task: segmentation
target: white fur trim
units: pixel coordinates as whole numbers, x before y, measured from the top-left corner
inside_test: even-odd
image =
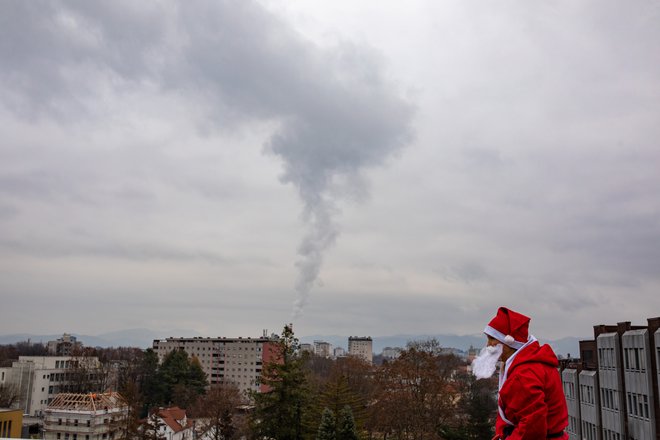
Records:
[[[504,339],[504,344],[505,342],[508,346],[509,345],[515,341],[514,337],[510,335],[506,335]]]
[[[509,335],[505,335],[491,326],[487,325],[485,328],[484,333],[511,347],[517,350],[521,348],[525,343],[513,340],[512,342],[508,342],[507,337],[514,339]]]

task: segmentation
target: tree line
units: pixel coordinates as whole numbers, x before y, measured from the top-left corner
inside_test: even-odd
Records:
[[[103,392],[109,387],[119,392],[130,407],[124,430],[123,438],[157,440],[155,430],[139,429],[140,421],[149,416],[151,409],[175,405],[186,409],[189,416],[197,420],[196,430],[212,440],[256,439],[295,440],[345,440],[368,439],[397,440],[491,440],[496,406],[496,384],[491,380],[476,380],[465,371],[465,362],[453,355],[443,353],[436,340],[411,342],[396,359],[374,366],[354,357],[329,359],[299,351],[299,343],[290,326],[285,326],[281,336],[276,342],[274,361],[263,366],[261,381],[267,392],[243,394],[231,383],[209,386],[204,372],[197,359],[180,350],[171,351],[160,363],[155,351],[132,348],[87,349],[77,353],[70,369],[75,387],[71,392]],[[101,362],[95,366],[86,360],[96,356]]]

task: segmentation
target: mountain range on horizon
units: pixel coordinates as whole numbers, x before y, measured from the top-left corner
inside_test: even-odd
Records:
[[[109,332],[97,335],[86,335],[70,333],[86,346],[93,347],[136,347],[145,349],[152,346],[153,340],[171,337],[206,337],[193,330],[183,329],[176,329],[163,331],[141,328]],[[443,347],[454,348],[465,351],[470,347],[483,347],[485,340],[482,334],[465,335],[441,334],[402,334],[386,336],[373,336],[373,353],[381,353],[385,347],[405,347],[409,341],[421,341],[435,338]],[[579,355],[579,340],[590,339],[586,337],[566,337],[556,340],[547,340],[540,338],[540,343],[548,343],[558,355],[565,357],[569,354]],[[39,335],[23,333],[18,334],[0,335],[0,344],[10,344],[27,341],[44,343],[61,338],[62,334]],[[310,335],[299,337],[301,343],[312,343],[318,340],[327,342],[336,347],[347,348],[348,336],[340,335]]]

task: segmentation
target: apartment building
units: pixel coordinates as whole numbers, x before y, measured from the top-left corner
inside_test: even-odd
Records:
[[[55,340],[47,343],[48,354],[52,356],[70,356],[77,351],[81,350],[83,346],[81,342],[77,341],[76,337],[66,333],[64,333],[62,337]]]
[[[110,440],[124,438],[123,433],[129,409],[123,398],[117,393],[82,394],[68,393],[59,393],[44,410],[44,440]]]
[[[330,343],[323,341],[319,340],[315,340],[314,343],[314,351],[316,354],[318,356],[326,358],[330,358],[332,354],[332,346]]]
[[[348,352],[349,356],[355,356],[363,359],[367,362],[371,364],[373,361],[373,342],[371,337],[364,337],[350,336],[348,339]]]
[[[69,356],[20,356],[18,360],[13,362],[11,367],[3,368],[0,372],[1,383],[14,388],[18,396],[16,407],[22,409],[25,414],[36,416],[41,416],[43,411],[58,393],[70,391],[76,379],[76,374],[80,373],[77,367],[82,360]],[[95,375],[97,370],[100,372],[100,363],[96,357],[88,357],[84,358],[87,370],[85,374]]]
[[[660,413],[658,399],[660,392],[660,374],[657,369],[660,362],[660,317],[647,319],[647,326],[632,326],[630,322],[621,322],[615,325],[594,325],[594,340],[580,341],[580,359],[561,362],[562,377],[569,415],[569,424],[567,431],[571,439],[604,440],[660,440]]]
[[[278,335],[264,336],[260,338],[212,338],[208,337],[178,338],[169,338],[162,340],[154,340],[153,349],[158,354],[160,363],[172,350],[183,350],[191,357],[195,357],[199,362],[210,384],[233,383],[243,392],[252,391],[265,391],[260,382],[263,365],[274,359],[274,349],[278,340]]]

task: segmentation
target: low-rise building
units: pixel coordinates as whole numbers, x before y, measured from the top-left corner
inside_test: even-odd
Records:
[[[0,408],[0,438],[21,438],[23,414],[21,410],[17,409]]]
[[[41,416],[43,411],[58,393],[74,391],[82,375],[87,380],[100,381],[101,367],[99,360],[95,357],[78,358],[69,356],[19,356],[18,360],[13,362],[11,367],[3,368],[0,372],[0,376],[4,385],[13,387],[16,391],[17,397],[15,406],[23,410],[24,414],[35,416]]]
[[[193,437],[193,421],[187,417],[185,410],[175,406],[167,408],[160,408],[154,411],[147,421],[147,423],[153,424],[156,432],[156,436],[165,440],[191,440]]]
[[[129,408],[123,398],[117,392],[98,394],[85,394],[63,393],[57,395],[44,411],[44,440],[110,440],[122,438]]]

